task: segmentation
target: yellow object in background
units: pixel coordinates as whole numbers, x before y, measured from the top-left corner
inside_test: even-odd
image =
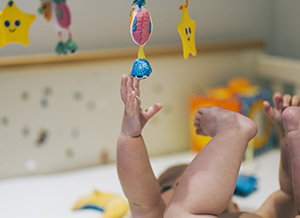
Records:
[[[256,95],[259,91],[259,87],[255,86],[253,86],[249,80],[245,78],[234,78],[229,81],[227,86],[229,91],[234,95],[245,96],[251,96]]]
[[[197,111],[198,108],[201,107],[216,106],[229,110],[240,113],[241,111],[241,104],[239,100],[239,99],[234,96],[230,95],[227,95],[227,93],[223,88],[219,89],[215,88],[217,89],[213,89],[211,93],[207,95],[192,95],[190,98],[190,103],[189,101],[190,107],[190,123],[189,123],[191,131],[190,133],[192,150],[198,152],[203,149],[206,144],[211,140],[211,137],[207,136],[202,136],[196,135],[194,126],[193,122],[194,116]]]
[[[228,82],[227,86],[212,88],[202,95],[194,95],[190,97],[190,115],[189,122],[190,128],[191,146],[192,150],[199,152],[210,141],[211,137],[196,135],[194,126],[193,125],[193,119],[198,107],[217,106],[229,110],[240,113],[255,121],[261,131],[257,135],[251,142],[250,147],[247,152],[246,159],[250,163],[253,157],[254,152],[257,153],[262,152],[269,146],[272,135],[272,124],[269,118],[264,114],[263,101],[268,95],[265,90],[260,90],[258,86],[253,86],[249,80],[245,78],[234,78]],[[261,114],[264,115],[259,120],[255,119]]]
[[[28,14],[23,12],[18,9],[14,2],[15,1],[8,1],[8,2],[4,10],[0,12],[0,47],[4,47],[3,46],[9,43],[20,43],[26,46],[30,44],[28,35],[29,29],[36,17],[34,14]]]
[[[261,149],[267,142],[272,131],[272,121],[266,116],[265,115],[265,120],[262,134],[257,134],[257,136],[251,140],[253,150],[254,149]],[[248,116],[250,119],[255,120],[255,116],[260,112],[263,112],[264,110],[263,104],[263,100],[259,100],[254,103],[253,103],[251,108],[249,109]]]
[[[103,214],[102,218],[121,218],[125,216],[129,209],[129,206],[127,202],[121,197],[111,193],[106,193],[100,192],[95,190],[92,194],[83,197],[77,202],[73,208],[73,210],[86,209],[92,209],[97,210],[103,213]]]
[[[188,0],[186,0],[186,5],[180,7],[180,10],[182,10],[182,18],[181,22],[177,25],[177,28],[181,38],[182,42],[183,49],[183,53],[184,59],[187,59],[190,53],[194,56],[196,56],[197,53],[195,43],[195,33],[196,23],[190,18],[187,10],[188,4]]]

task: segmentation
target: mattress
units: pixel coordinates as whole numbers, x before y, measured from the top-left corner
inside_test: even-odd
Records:
[[[85,210],[71,211],[74,204],[83,196],[91,193],[95,190],[106,192],[111,192],[123,196],[122,189],[118,180],[115,164],[111,164],[93,167],[66,172],[47,175],[42,175],[29,177],[5,179],[0,180],[0,218],[17,218],[15,217],[29,218],[101,218],[101,212],[94,210]],[[251,172],[258,178],[258,190],[246,197],[240,197],[234,196],[233,199],[240,207],[243,211],[253,211],[257,209],[271,193],[279,188],[278,177],[279,155],[279,150],[275,149],[255,158],[251,166]],[[190,152],[167,155],[151,158],[151,162],[155,174],[158,175],[168,167],[177,164],[190,162],[194,157],[196,153]],[[245,168],[244,163],[241,168],[241,173]]]

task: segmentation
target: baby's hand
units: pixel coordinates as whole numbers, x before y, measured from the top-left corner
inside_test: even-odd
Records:
[[[122,75],[121,89],[120,87],[121,93],[121,98],[125,105],[125,109],[123,119],[121,132],[127,136],[136,137],[141,134],[143,128],[149,119],[157,113],[162,107],[162,105],[158,103],[150,107],[146,110],[142,110],[140,106],[141,106],[140,93],[139,84],[140,80],[131,78],[130,76]]]
[[[284,109],[290,106],[300,106],[300,98],[296,95],[292,96],[288,94],[286,94],[282,97],[280,93],[279,92],[275,92],[273,96],[274,108],[271,107],[269,102],[265,101],[264,102],[264,109],[266,114],[279,129],[281,133],[284,133],[284,128],[282,122],[282,113]]]

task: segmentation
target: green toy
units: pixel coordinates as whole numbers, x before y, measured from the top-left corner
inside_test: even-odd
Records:
[[[39,13],[42,14],[47,22],[51,22],[54,26],[58,33],[59,41],[56,47],[55,52],[60,55],[66,54],[69,53],[74,53],[78,48],[77,44],[72,38],[72,33],[70,29],[71,19],[71,14],[69,9],[66,3],[66,0],[41,0],[42,2],[40,7],[38,10]],[[65,42],[63,41],[62,32],[65,28],[68,32],[68,40]]]

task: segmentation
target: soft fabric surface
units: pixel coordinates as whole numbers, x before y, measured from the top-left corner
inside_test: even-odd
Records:
[[[123,196],[121,187],[118,180],[115,164],[101,166],[78,170],[70,172],[20,178],[16,178],[0,180],[0,217],[11,218],[21,217],[24,218],[84,218],[100,218],[102,214],[98,211],[90,210],[71,211],[71,209],[74,205],[82,196],[90,193],[95,189],[104,192],[111,192]],[[255,159],[252,167],[258,180],[258,190],[246,198],[234,197],[234,201],[238,203],[242,210],[253,211],[258,208],[269,195],[279,187],[278,180],[279,150],[273,150]],[[195,154],[190,152],[170,155],[152,158],[151,161],[155,174],[158,175],[163,172],[166,168],[175,164],[186,163],[192,160]],[[243,165],[242,171],[245,169]]]

